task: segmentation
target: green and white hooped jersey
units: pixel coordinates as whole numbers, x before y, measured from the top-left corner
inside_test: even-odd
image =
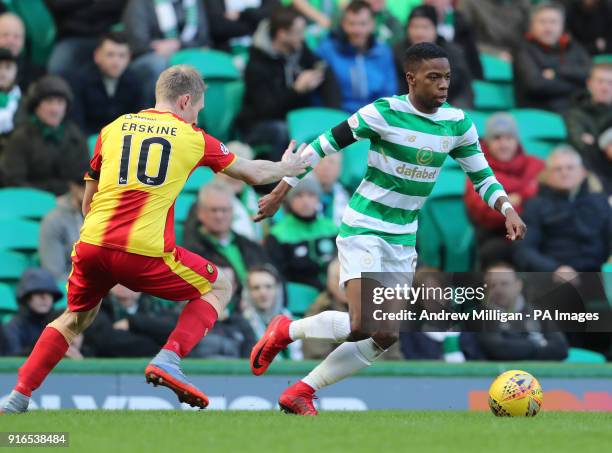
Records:
[[[497,181],[482,152],[475,126],[462,110],[444,104],[435,114],[425,114],[416,110],[406,95],[382,98],[362,108],[347,120],[355,139],[370,139],[371,143],[365,177],[353,195],[343,215],[339,236],[370,235],[378,236],[392,244],[415,245],[419,211],[432,191],[444,161],[449,155],[456,160],[467,174],[480,196],[492,208],[499,197],[506,194],[501,184]],[[309,157],[312,169],[323,157],[341,150],[329,130],[311,143],[303,152]],[[284,178],[293,187],[306,173],[297,178]]]

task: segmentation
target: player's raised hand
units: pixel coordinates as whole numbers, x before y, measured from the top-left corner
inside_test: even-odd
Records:
[[[273,216],[278,210],[282,202],[283,198],[274,196],[273,194],[269,194],[259,199],[258,204],[259,209],[257,213],[253,218],[254,222],[259,222],[265,219]]]
[[[307,144],[300,145],[297,150],[295,150],[296,140],[292,140],[282,156],[281,161],[284,167],[286,176],[297,176],[305,172],[306,168],[310,166],[309,159],[302,154]]]
[[[513,208],[507,211],[505,226],[507,231],[506,238],[512,241],[516,240],[520,240],[524,239],[527,230],[526,226],[520,217]]]

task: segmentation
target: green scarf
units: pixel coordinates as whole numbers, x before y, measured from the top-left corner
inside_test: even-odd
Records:
[[[186,43],[192,41],[196,36],[198,29],[198,19],[197,0],[181,0],[184,13],[185,22],[183,27],[179,34],[178,26],[178,22],[172,0],[154,0],[155,10],[160,30],[166,39],[180,39],[181,42]]]
[[[206,238],[216,247],[220,254],[226,258],[236,273],[236,276],[239,281],[244,284],[247,274],[247,269],[239,249],[235,242],[235,236],[233,232],[230,232],[227,244],[221,243],[218,239],[209,234],[202,228],[200,228],[200,234]]]
[[[58,144],[63,140],[65,131],[65,125],[63,121],[58,127],[52,127],[42,122],[35,114],[31,114],[30,119],[31,123],[35,125],[40,131],[43,137],[44,141],[54,142]]]

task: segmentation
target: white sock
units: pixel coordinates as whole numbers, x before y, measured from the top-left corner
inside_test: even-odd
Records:
[[[368,366],[385,352],[371,338],[355,342],[345,342],[329,354],[329,356],[309,373],[302,381],[310,386],[316,391],[324,387],[332,384],[356,373],[360,370]]]
[[[349,314],[345,312],[335,311],[325,311],[316,315],[308,317],[292,322],[289,327],[289,335],[293,340],[304,339],[326,340],[330,342],[344,342],[350,333],[350,321]]]

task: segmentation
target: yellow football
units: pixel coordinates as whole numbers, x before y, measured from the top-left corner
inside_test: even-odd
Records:
[[[521,370],[510,370],[501,374],[494,380],[489,389],[489,395],[488,400],[489,406],[494,415],[499,416],[535,416],[539,411],[543,403],[543,392],[541,386],[535,377],[529,373]]]

